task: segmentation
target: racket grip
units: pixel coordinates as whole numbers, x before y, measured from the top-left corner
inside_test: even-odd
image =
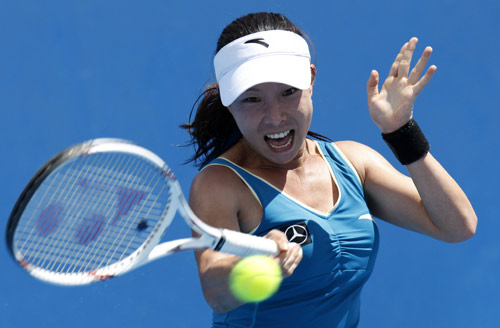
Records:
[[[261,237],[225,229],[222,229],[222,241],[215,250],[243,257],[254,255],[270,255],[275,256],[279,254],[280,252],[275,241]]]

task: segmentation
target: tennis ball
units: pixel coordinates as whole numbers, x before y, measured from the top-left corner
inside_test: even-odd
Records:
[[[230,273],[229,280],[229,286],[231,291],[236,298],[243,302],[259,302],[269,298],[278,290],[282,280],[282,273],[280,267],[273,258],[261,255],[256,255],[242,259],[235,265]]]

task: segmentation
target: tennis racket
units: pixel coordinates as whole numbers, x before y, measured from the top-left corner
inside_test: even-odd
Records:
[[[185,250],[211,249],[243,257],[256,254],[275,255],[279,253],[276,243],[268,239],[229,230],[211,227],[200,220],[192,211],[185,200],[179,183],[164,161],[150,151],[130,142],[117,139],[95,139],[66,149],[52,158],[38,171],[25,188],[16,203],[9,219],[6,238],[11,253],[17,262],[34,277],[50,283],[65,285],[82,285],[115,277],[161,257]],[[160,240],[178,211],[185,221],[199,236],[168,241]]]

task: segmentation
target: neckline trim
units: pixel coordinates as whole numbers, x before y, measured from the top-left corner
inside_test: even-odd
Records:
[[[340,203],[343,195],[335,173],[332,168],[329,162],[326,158],[321,148],[318,144],[317,141],[313,140],[315,147],[318,151],[321,157],[326,164],[330,173],[330,178],[332,183],[335,183],[335,188],[336,186],[338,192],[338,196],[336,201],[332,208],[326,212],[316,209],[308,205],[274,185],[265,179],[246,169],[226,158],[221,156],[220,158],[230,163],[244,171],[263,182],[296,204],[317,215],[325,218],[329,216],[333,213]]]

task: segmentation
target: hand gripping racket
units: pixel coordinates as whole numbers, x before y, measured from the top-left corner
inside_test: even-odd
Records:
[[[123,274],[135,268],[164,256],[184,250],[211,249],[243,257],[256,254],[277,255],[279,251],[275,242],[264,238],[210,226],[201,221],[190,209],[184,197],[180,186],[173,173],[159,157],[150,151],[127,141],[115,139],[97,139],[71,147],[56,155],[39,170],[24,189],[10,216],[7,229],[7,242],[14,259],[33,276],[47,282],[65,285],[80,285],[102,280]],[[160,243],[162,237],[178,211],[185,221],[200,237],[175,240]]]

